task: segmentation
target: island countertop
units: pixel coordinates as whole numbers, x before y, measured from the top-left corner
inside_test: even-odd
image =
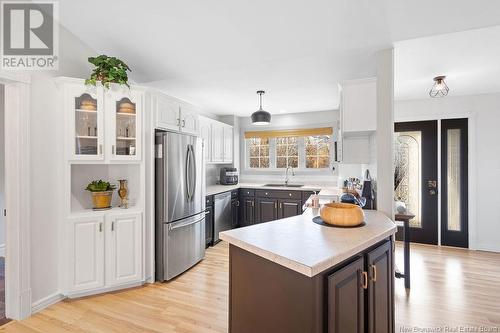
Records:
[[[355,228],[342,228],[322,226],[312,222],[313,217],[319,215],[318,209],[309,208],[301,215],[242,228],[221,232],[218,237],[228,243],[309,277],[312,277],[332,267],[374,245],[397,232],[396,224],[382,213],[377,211],[364,210],[366,225]]]

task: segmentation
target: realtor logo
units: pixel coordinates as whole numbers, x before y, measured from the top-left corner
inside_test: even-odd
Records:
[[[1,36],[1,69],[22,70],[58,70],[58,3],[54,2],[16,2],[6,1],[1,3],[1,22],[3,30]]]

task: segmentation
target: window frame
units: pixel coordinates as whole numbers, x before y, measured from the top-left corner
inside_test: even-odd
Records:
[[[334,162],[334,134],[328,135],[330,140],[329,149],[329,166],[325,168],[306,168],[306,161],[305,140],[306,136],[297,137],[298,141],[298,168],[293,168],[295,172],[304,173],[313,173],[322,174],[331,173]],[[250,140],[243,137],[245,150],[244,167],[244,171],[252,173],[256,173],[277,172],[282,173],[287,168],[277,168],[276,165],[277,161],[276,152],[276,138],[269,138],[269,168],[254,168],[250,167]]]

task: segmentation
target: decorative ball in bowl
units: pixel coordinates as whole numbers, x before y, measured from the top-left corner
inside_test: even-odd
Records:
[[[321,218],[324,222],[335,226],[348,227],[358,226],[364,222],[364,213],[362,209],[358,205],[345,203],[329,203],[322,206],[320,210],[320,214]]]

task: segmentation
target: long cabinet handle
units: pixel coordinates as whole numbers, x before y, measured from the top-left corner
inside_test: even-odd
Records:
[[[99,150],[98,155],[102,155],[102,144],[99,144]]]
[[[377,270],[376,265],[372,264],[371,266],[372,270],[372,281],[375,282],[377,281]]]
[[[252,199],[251,204],[251,206],[254,207],[254,201]]]
[[[114,156],[115,152],[115,145],[112,145],[112,153]]]
[[[111,224],[111,231],[114,231],[114,221],[112,221]]]
[[[177,120],[177,126],[180,127],[180,118],[175,119]]]
[[[184,118],[182,121],[182,127],[184,128],[186,124],[186,122]]]
[[[278,207],[277,202],[276,201],[274,205],[276,210]]]
[[[102,232],[102,222],[100,222],[99,225],[99,232]]]
[[[362,274],[363,278],[363,282],[362,287],[363,289],[367,289],[368,287],[368,275],[366,271],[363,271]]]

